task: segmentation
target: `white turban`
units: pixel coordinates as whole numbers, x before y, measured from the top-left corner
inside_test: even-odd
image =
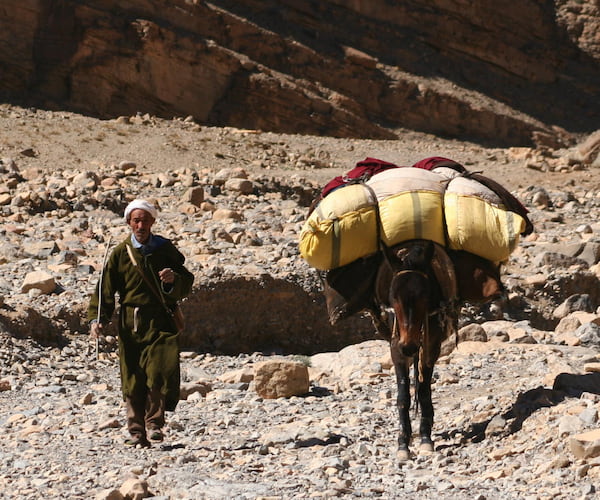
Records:
[[[129,221],[129,217],[132,211],[136,209],[141,209],[147,212],[151,215],[153,219],[157,219],[157,210],[155,206],[149,202],[145,200],[141,199],[135,199],[127,205],[124,214],[125,221],[127,222]]]

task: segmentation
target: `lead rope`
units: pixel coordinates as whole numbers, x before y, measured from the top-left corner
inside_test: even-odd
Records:
[[[100,325],[101,322],[102,303],[103,291],[103,286],[104,268],[106,267],[106,263],[110,246],[112,235],[110,235],[106,244],[105,253],[103,259],[101,272],[98,287],[98,298],[97,321]],[[95,339],[95,359],[98,360],[99,358],[99,339],[97,336]]]
[[[420,383],[423,383],[424,378],[423,377],[424,349],[423,345],[428,345],[429,329],[429,320],[427,320],[423,327],[423,341],[420,346],[419,351],[419,357],[418,361],[419,365],[418,372],[418,379]]]

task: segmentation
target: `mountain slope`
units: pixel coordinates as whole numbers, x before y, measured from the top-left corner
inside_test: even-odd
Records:
[[[0,10],[0,91],[6,100],[52,109],[67,109],[103,118],[146,112],[163,117],[192,115],[199,123],[289,133],[384,139],[396,139],[404,128],[502,146],[537,144],[554,146],[570,142],[570,135],[593,131],[600,122],[600,14],[594,0],[545,2],[471,1],[457,3],[449,0],[390,2],[385,0],[355,1],[269,1],[127,0],[53,0],[43,3],[6,0]]]

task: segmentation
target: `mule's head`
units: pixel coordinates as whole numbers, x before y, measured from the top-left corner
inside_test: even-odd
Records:
[[[430,284],[427,275],[419,271],[411,271],[407,270],[397,272],[392,279],[390,290],[390,304],[395,314],[395,333],[402,354],[411,357],[417,354],[422,341],[422,335],[427,326],[430,308],[429,303]]]

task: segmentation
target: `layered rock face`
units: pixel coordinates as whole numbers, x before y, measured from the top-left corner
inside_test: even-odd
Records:
[[[598,6],[593,0],[548,2],[467,1],[457,2],[451,0],[392,2],[383,0],[266,2],[253,0],[204,2],[197,0],[77,0],[28,1],[6,0],[0,8],[0,91],[6,98],[22,100],[41,107],[69,109],[104,118],[146,112],[167,118],[191,115],[202,123],[280,132],[367,138],[397,138],[401,129],[413,129],[451,137],[470,138],[502,145],[543,144],[555,145],[568,140],[568,132],[590,132],[600,121],[600,19]]]

